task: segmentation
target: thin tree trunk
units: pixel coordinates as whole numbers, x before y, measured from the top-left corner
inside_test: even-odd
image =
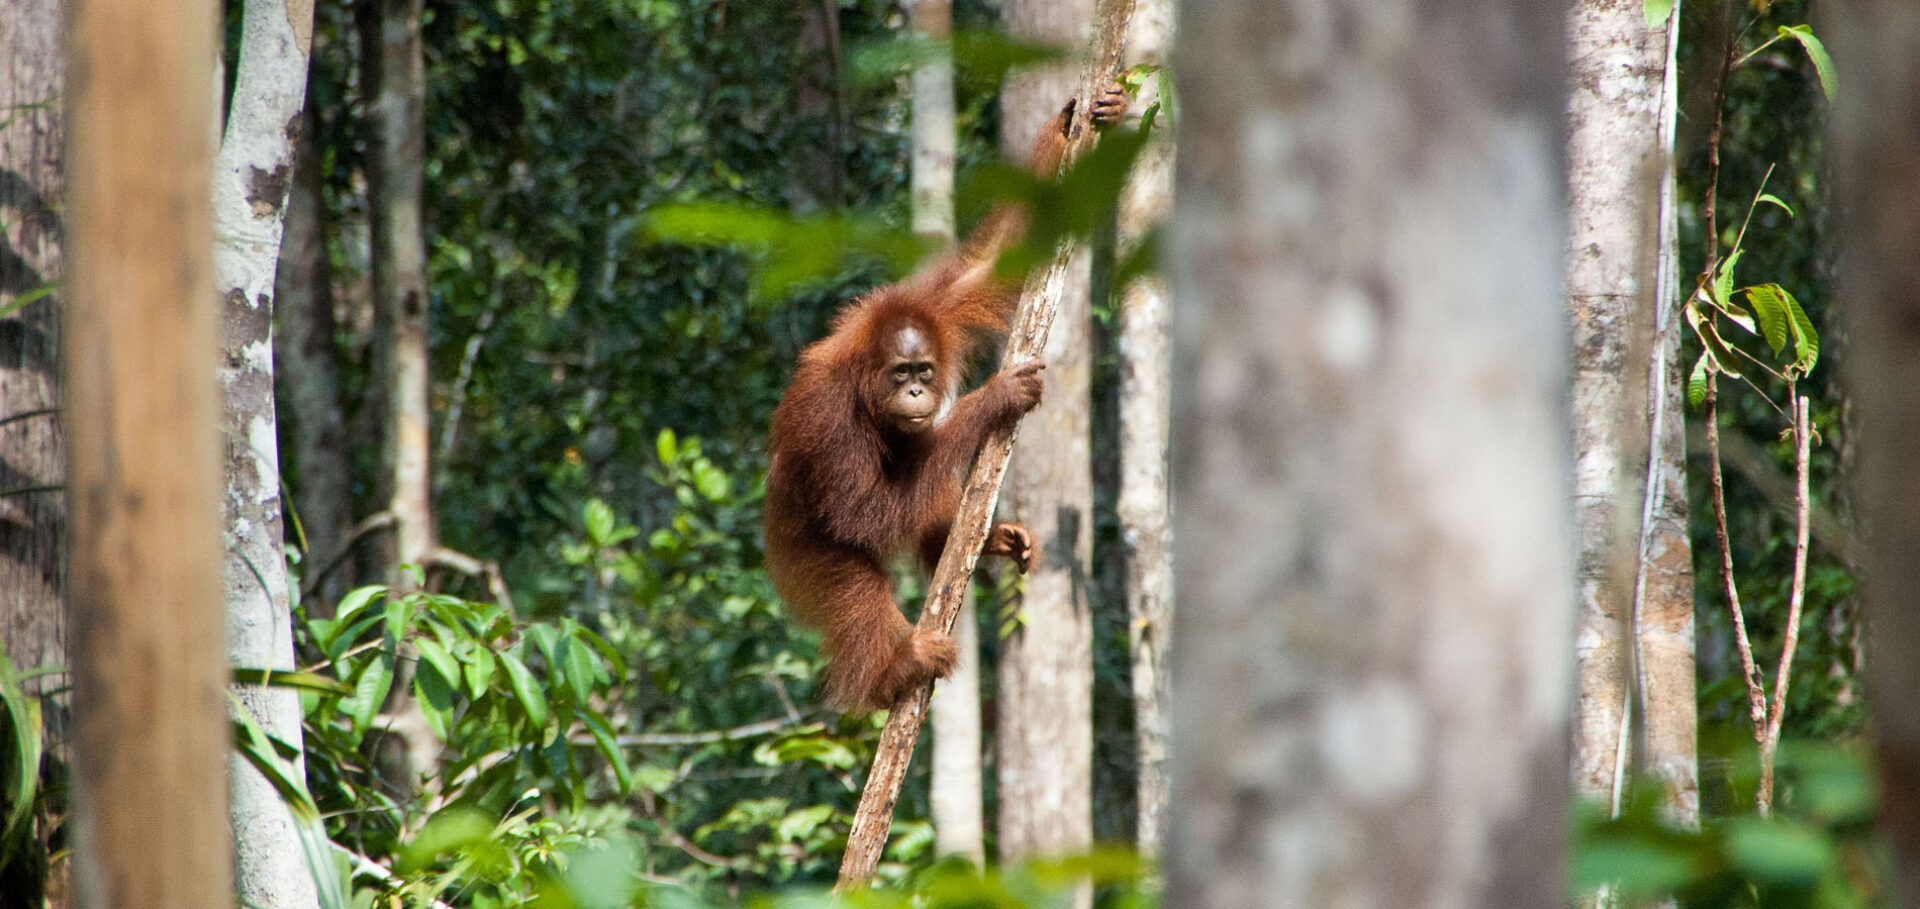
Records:
[[[218,353],[209,203],[218,8],[211,2],[158,4],[145,0],[91,0],[73,5],[69,125],[66,419],[72,511],[71,642],[74,660],[74,829],[76,902],[101,909],[204,909],[233,903],[226,761],[230,741],[221,619],[218,403],[210,371]]]
[[[837,2],[833,0],[804,0],[800,6],[801,28],[798,40],[808,56],[796,83],[796,107],[804,118],[824,121],[824,141],[798,152],[798,160],[790,175],[793,204],[796,211],[809,212],[840,207],[844,198],[842,171],[845,142],[845,117],[841,77],[841,37]]]
[[[332,275],[328,251],[317,136],[318,118],[309,105],[296,146],[296,162],[277,279],[275,354],[283,386],[293,454],[299,473],[292,494],[304,541],[303,575],[310,579],[324,561],[338,554],[351,524],[352,487],[338,375],[340,356],[331,290]],[[331,617],[334,605],[350,584],[350,572],[332,572],[305,603],[309,617]]]
[[[979,635],[972,596],[964,597],[953,634],[960,656],[952,674],[935,690],[929,709],[933,729],[931,805],[938,854],[961,855],[981,866],[984,862]],[[948,52],[915,67],[912,78],[912,217],[915,234],[931,245],[944,246],[954,242],[953,190],[956,142],[952,58]],[[948,0],[912,0],[907,8],[914,37],[929,42],[947,42],[951,31],[951,8]]]
[[[0,322],[0,450],[0,518],[0,645],[18,670],[67,665],[62,600],[66,507],[61,491],[65,455],[59,421],[59,316],[54,290],[62,271],[60,212],[62,201],[64,51],[61,0],[16,0],[0,16],[0,121],[12,120],[0,130],[0,309],[10,310],[28,295],[44,295]],[[30,692],[41,692],[62,686],[64,678],[48,675],[26,683]]]
[[[1158,857],[1164,838],[1168,792],[1166,762],[1169,717],[1166,660],[1172,629],[1172,574],[1167,461],[1169,444],[1168,297],[1164,279],[1151,273],[1122,288],[1118,308],[1120,476],[1116,507],[1127,566],[1126,584],[1137,750],[1138,783],[1136,844],[1143,856]],[[1120,204],[1117,227],[1123,260],[1171,210],[1174,151],[1164,108],[1148,143],[1137,160]],[[1137,64],[1164,65],[1173,39],[1172,3],[1167,0],[1138,0],[1127,41],[1131,59]],[[1150,78],[1133,105],[1140,114],[1160,101],[1157,79]]]
[[[1568,650],[1574,612],[1567,498],[1565,317],[1558,301],[1565,253],[1560,191],[1562,8],[1519,0],[1438,6],[1407,0],[1217,0],[1185,6],[1176,49],[1182,82],[1176,217],[1169,259],[1176,310],[1175,416],[1176,586],[1172,824],[1166,840],[1170,907],[1554,907],[1563,901]]]
[[[1698,811],[1694,764],[1691,557],[1685,525],[1684,446],[1679,398],[1676,302],[1661,295],[1676,288],[1663,203],[1671,174],[1670,81],[1667,77],[1671,41],[1668,22],[1649,28],[1641,4],[1609,0],[1582,0],[1571,9],[1568,29],[1572,92],[1568,100],[1569,236],[1567,295],[1576,358],[1573,384],[1576,510],[1579,533],[1578,705],[1572,775],[1579,792],[1617,807],[1636,728],[1644,729],[1651,768],[1668,780],[1674,809],[1691,823]]]
[[[370,132],[375,136],[368,162],[372,286],[384,383],[387,438],[383,471],[390,490],[389,508],[397,518],[395,562],[424,566],[434,547],[429,470],[429,401],[428,298],[424,228],[423,162],[424,142],[424,66],[420,29],[423,0],[362,0],[362,61],[369,68],[364,86],[370,97]]]
[[[248,0],[243,9],[241,46],[233,95],[214,171],[214,285],[224,305],[219,377],[224,399],[225,489],[223,519],[226,551],[223,574],[229,660],[238,666],[294,669],[290,597],[285,558],[272,347],[273,293],[286,200],[294,175],[294,140],[301,126],[312,28],[312,5],[275,0]],[[269,781],[237,754],[230,757],[237,886],[241,903],[257,909],[301,909],[319,904],[289,809]],[[284,688],[235,686],[236,698],[267,733],[299,749],[302,712],[297,692]]]
[[[1066,271],[1055,324],[1043,350],[1047,387],[1044,402],[1022,421],[1021,455],[1009,468],[1000,510],[1006,519],[1026,524],[1035,534],[1041,554],[1010,605],[1017,617],[999,649],[996,740],[998,854],[1001,862],[1086,851],[1092,844],[1092,631],[1088,583],[1092,541],[1090,259],[1083,249]],[[1003,90],[1001,108],[1002,153],[1016,157],[1032,146],[1039,128],[1077,90],[1077,73],[1069,68],[1020,74]],[[1010,0],[1002,9],[1009,34],[1080,48],[1095,18],[1093,0]],[[1073,906],[1090,906],[1091,888],[1083,885],[1075,891]]]
[[[1867,564],[1863,574],[1872,652],[1866,670],[1883,794],[1881,821],[1891,851],[1888,906],[1920,908],[1920,713],[1911,709],[1911,693],[1920,690],[1920,611],[1913,606],[1914,590],[1920,590],[1920,330],[1914,288],[1920,285],[1920,221],[1914,217],[1920,190],[1920,70],[1912,66],[1912,49],[1920,40],[1920,17],[1910,5],[1879,0],[1845,0],[1826,12],[1823,33],[1846,79],[1836,98],[1832,120],[1844,260],[1837,305],[1851,320],[1847,381],[1858,408],[1860,467],[1854,499],[1863,510]]]

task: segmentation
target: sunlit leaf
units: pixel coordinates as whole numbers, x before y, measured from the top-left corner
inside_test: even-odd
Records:
[[[1817,362],[1820,351],[1820,341],[1818,333],[1805,311],[1792,294],[1781,288],[1779,292],[1786,305],[1795,342],[1795,359],[1793,365],[1802,375],[1809,373]]]
[[[1794,26],[1782,26],[1777,30],[1780,36],[1798,40],[1814,65],[1824,93],[1829,103],[1833,101],[1837,91],[1837,83],[1834,64],[1823,43],[1813,32],[1810,26],[1802,24]]]
[[[1758,320],[1761,335],[1777,356],[1788,342],[1791,322],[1785,298],[1785,291],[1777,284],[1772,283],[1746,288],[1746,295]]]
[[[506,671],[513,694],[526,711],[532,724],[537,728],[545,726],[548,717],[547,700],[524,663],[514,653],[498,653],[499,665]]]
[[[579,713],[581,721],[595,741],[601,753],[615,774],[621,796],[630,793],[634,785],[634,776],[614,733],[603,716],[592,710],[584,710]]]
[[[1762,193],[1757,197],[1757,201],[1772,204],[1782,209],[1791,217],[1797,217],[1793,208],[1776,196],[1770,193]]]
[[[1675,0],[1644,0],[1644,11],[1646,26],[1651,30],[1670,20]]]
[[[1703,353],[1696,361],[1689,376],[1687,390],[1689,405],[1697,409],[1703,405],[1708,391],[1708,379],[1709,361],[1707,355]]]

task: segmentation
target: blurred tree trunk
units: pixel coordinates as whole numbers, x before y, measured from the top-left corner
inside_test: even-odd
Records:
[[[149,0],[88,0],[72,5],[69,95],[66,374],[71,520],[71,644],[74,661],[73,793],[76,903],[98,909],[204,909],[234,904],[226,763],[232,737],[226,711],[227,663],[222,653],[219,411],[210,369],[218,357],[208,173],[214,136],[218,8],[213,2],[154,3]]]
[[[1136,847],[1145,855],[1158,857],[1164,837],[1167,785],[1168,692],[1165,665],[1171,630],[1172,576],[1167,470],[1169,405],[1168,344],[1169,305],[1165,280],[1149,273],[1121,289],[1118,307],[1120,473],[1116,509],[1127,566],[1126,583],[1138,772]],[[1117,227],[1123,261],[1171,211],[1174,150],[1163,108],[1121,198]],[[1126,46],[1133,65],[1163,65],[1173,37],[1173,12],[1171,0],[1137,0]],[[1157,77],[1149,77],[1132,107],[1138,116],[1160,101]]]
[[[297,140],[294,175],[277,278],[275,353],[280,371],[298,480],[293,489],[294,513],[300,522],[305,544],[304,579],[325,568],[324,562],[338,554],[351,524],[352,487],[338,375],[340,356],[331,290],[332,275],[328,251],[317,136],[319,121],[309,105]],[[328,617],[353,578],[345,568],[333,572],[305,603],[309,616]]]
[[[806,57],[796,83],[797,109],[804,119],[823,121],[824,141],[799,151],[799,159],[791,174],[791,195],[795,210],[804,213],[840,207],[844,200],[842,165],[845,153],[846,115],[842,86],[843,55],[838,4],[833,0],[813,0],[800,4],[801,27],[799,40]]]
[[[1019,451],[1008,471],[1000,506],[1003,517],[1029,525],[1039,544],[1040,556],[1011,605],[1018,617],[1000,648],[996,726],[999,858],[1005,863],[1032,856],[1079,852],[1091,847],[1092,639],[1088,578],[1092,531],[1090,356],[1090,260],[1083,249],[1067,272],[1055,322],[1045,348],[1047,390],[1043,403],[1021,422]],[[1040,128],[1077,89],[1078,73],[1065,67],[1016,75],[1001,93],[1001,147],[1008,159],[1023,161]],[[1093,21],[1093,0],[1007,0],[1002,13],[1010,34],[1070,48],[1084,47]],[[1076,891],[1075,906],[1090,906],[1090,888]]]
[[[273,293],[286,202],[295,169],[294,139],[301,126],[312,31],[312,5],[276,0],[247,0],[243,8],[239,61],[223,139],[214,163],[214,285],[224,305],[219,379],[224,400],[225,488],[223,519],[225,534],[224,594],[229,659],[237,666],[295,669],[289,584],[285,557],[272,345]],[[230,756],[236,875],[240,902],[255,909],[302,909],[319,905],[313,878],[306,864],[290,811],[271,783],[238,754]],[[235,686],[237,701],[267,733],[299,750],[302,710],[297,692],[286,688]]]
[[[1677,275],[1671,214],[1673,80],[1670,74],[1673,15],[1650,29],[1641,4],[1607,0],[1580,0],[1570,12],[1571,93],[1568,106],[1568,222],[1567,294],[1575,355],[1573,390],[1576,519],[1579,532],[1578,706],[1573,759],[1573,780],[1581,794],[1618,808],[1619,787],[1629,770],[1633,730],[1638,730],[1646,768],[1666,781],[1672,815],[1687,826],[1698,822],[1691,554],[1685,494],[1683,412],[1678,358]]]
[[[361,0],[357,10],[362,43],[363,91],[367,96],[372,142],[367,162],[371,281],[377,325],[378,370],[384,379],[386,426],[383,472],[390,509],[398,522],[393,562],[425,566],[435,545],[429,478],[430,384],[428,330],[430,307],[426,271],[423,180],[424,124],[424,65],[420,29],[424,0]]]
[[[1170,254],[1176,309],[1175,470],[1177,590],[1172,821],[1167,840],[1170,907],[1558,906],[1564,899],[1568,648],[1574,610],[1568,533],[1564,315],[1558,304],[1565,251],[1559,192],[1564,10],[1523,0],[1439,6],[1406,0],[1216,0],[1184,7],[1175,61],[1183,81],[1176,215]]]
[[[1891,848],[1888,906],[1920,908],[1920,715],[1911,708],[1912,693],[1920,690],[1920,611],[1913,606],[1914,591],[1920,588],[1920,304],[1914,289],[1920,286],[1920,207],[1920,70],[1912,66],[1912,49],[1920,39],[1920,14],[1911,5],[1873,0],[1847,0],[1825,14],[1823,32],[1846,80],[1836,97],[1833,122],[1845,268],[1840,281],[1839,307],[1850,319],[1849,390],[1859,409],[1860,454],[1855,499],[1863,511],[1867,557],[1864,581],[1872,644],[1867,669],[1883,798],[1881,822]]]
[[[931,806],[938,854],[964,856],[978,865],[984,865],[980,680],[980,646],[973,596],[965,596],[953,630],[960,657],[952,675],[935,687],[929,713],[933,729]],[[953,243],[955,235],[953,202],[956,144],[953,70],[950,52],[915,67],[912,78],[912,224],[915,234],[936,248]],[[917,39],[933,42],[949,41],[951,30],[950,0],[909,0],[910,27]]]
[[[12,120],[0,130],[0,310],[12,310],[24,297],[39,296],[0,322],[0,449],[0,529],[0,645],[18,670],[67,665],[62,601],[66,506],[62,493],[64,454],[59,418],[59,316],[54,290],[62,269],[60,211],[62,200],[64,58],[61,0],[15,0],[0,17],[0,121]],[[62,677],[51,674],[26,683],[29,691],[47,691],[65,684]]]

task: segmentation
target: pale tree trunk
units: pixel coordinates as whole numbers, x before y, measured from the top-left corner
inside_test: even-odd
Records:
[[[1407,0],[1218,0],[1185,6],[1175,55],[1182,82],[1176,217],[1169,256],[1175,309],[1175,485],[1176,611],[1172,819],[1166,843],[1169,907],[1533,907],[1561,905],[1564,867],[1568,653],[1574,607],[1568,511],[1560,153],[1562,9],[1525,0],[1442,6]]]
[[[1650,29],[1638,0],[1580,0],[1569,17],[1568,184],[1569,244],[1566,294],[1574,339],[1573,424],[1580,608],[1577,640],[1578,684],[1572,777],[1578,791],[1617,810],[1637,729],[1648,769],[1667,782],[1671,812],[1684,825],[1697,823],[1691,552],[1687,534],[1675,268],[1670,206],[1673,88],[1669,65],[1673,17]]]
[[[140,0],[90,0],[72,5],[69,106],[66,385],[72,531],[71,644],[74,661],[74,878],[76,904],[101,909],[197,909],[234,904],[225,761],[230,743],[221,619],[218,405],[210,368],[218,354],[209,206],[218,5]]]
[[[1846,80],[1835,100],[1833,120],[1844,262],[1838,305],[1850,318],[1848,380],[1858,411],[1860,465],[1855,496],[1867,527],[1865,592],[1872,642],[1867,672],[1883,798],[1881,821],[1891,852],[1888,906],[1920,908],[1920,713],[1912,710],[1912,693],[1920,690],[1920,611],[1913,607],[1914,590],[1920,590],[1920,307],[1914,295],[1920,284],[1920,221],[1914,217],[1920,192],[1920,70],[1913,66],[1912,48],[1920,43],[1920,15],[1910,5],[1879,0],[1847,0],[1826,14],[1823,32]]]
[[[1120,290],[1116,344],[1119,358],[1119,487],[1115,506],[1127,563],[1126,592],[1131,646],[1138,775],[1136,848],[1145,856],[1158,857],[1164,837],[1167,798],[1166,755],[1169,717],[1166,660],[1172,628],[1172,571],[1167,471],[1169,407],[1168,338],[1169,301],[1164,279],[1149,273]],[[1122,196],[1117,221],[1122,260],[1171,210],[1174,148],[1163,108]],[[1131,63],[1163,66],[1174,36],[1171,0],[1137,0],[1127,42]],[[1160,101],[1157,78],[1150,78],[1132,107],[1139,115]]]
[[[928,713],[933,728],[931,806],[938,854],[964,856],[978,865],[984,865],[980,681],[980,651],[973,597],[965,597],[953,631],[960,657],[951,675],[935,688]],[[954,241],[953,188],[956,152],[953,70],[949,52],[915,66],[912,78],[912,224],[915,234],[933,246],[946,246]],[[948,0],[912,0],[908,6],[910,26],[917,39],[933,42],[947,42],[951,31],[951,8]]]
[[[424,57],[420,30],[424,0],[361,0],[355,10],[360,30],[363,92],[368,94],[370,150],[367,161],[371,288],[376,324],[377,373],[383,378],[384,447],[381,476],[396,526],[387,567],[390,586],[398,592],[414,588],[412,575],[401,566],[427,567],[435,546],[429,469],[430,422],[429,313],[424,226]],[[411,692],[411,661],[396,673],[387,709],[395,739],[387,741],[380,762],[384,779],[405,791],[413,791],[434,767],[440,746]]]
[[[338,376],[340,354],[331,291],[332,276],[326,240],[322,186],[316,132],[318,120],[309,107],[296,146],[296,161],[277,278],[275,349],[298,470],[293,497],[306,548],[303,574],[308,581],[339,553],[351,524],[352,488]],[[335,570],[305,603],[309,616],[328,617],[351,580],[349,571]]]
[[[429,474],[429,402],[428,297],[424,227],[423,162],[424,144],[424,64],[420,30],[423,0],[361,0],[362,60],[367,69],[363,83],[369,95],[369,132],[375,137],[367,163],[371,245],[370,265],[380,358],[379,370],[385,381],[386,446],[383,472],[390,491],[389,506],[397,521],[395,562],[425,566],[434,547]]]
[[[0,322],[0,449],[0,589],[0,644],[18,671],[67,664],[62,596],[66,509],[62,493],[64,453],[59,421],[58,312],[51,285],[60,279],[64,77],[62,0],[15,0],[0,15],[0,122],[12,121],[0,130],[0,309],[12,309],[25,294],[45,295]],[[66,680],[50,674],[27,683],[29,691],[46,691],[61,686]]]
[[[294,173],[294,140],[301,126],[312,28],[312,0],[248,0],[243,9],[240,55],[225,132],[214,166],[214,286],[224,304],[219,376],[224,406],[223,440],[226,484],[223,513],[226,552],[223,573],[229,659],[237,666],[294,669],[294,651],[282,521],[272,339],[273,293],[286,200]],[[230,757],[237,886],[241,904],[260,909],[296,909],[318,905],[313,877],[305,862],[290,811],[269,781],[237,754]],[[284,688],[235,686],[236,698],[268,734],[300,749],[302,712],[297,692]]]
[[[1044,401],[1020,425],[1020,454],[1009,467],[1001,503],[1001,516],[1027,525],[1035,534],[1041,553],[1011,606],[1018,615],[999,650],[996,740],[998,853],[1001,862],[1084,851],[1091,846],[1092,638],[1088,580],[1092,531],[1089,256],[1082,249],[1066,273],[1055,322],[1044,349],[1047,386]],[[1020,74],[1002,91],[1001,144],[1004,155],[1020,161],[1040,128],[1078,88],[1076,70],[1066,69]],[[1092,0],[1009,0],[1002,10],[1010,34],[1076,49],[1085,46],[1094,18]],[[1075,891],[1074,906],[1090,906],[1091,890],[1083,885]]]

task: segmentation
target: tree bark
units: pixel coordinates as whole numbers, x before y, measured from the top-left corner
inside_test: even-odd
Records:
[[[294,172],[294,140],[301,127],[312,27],[311,0],[248,0],[243,8],[240,55],[223,138],[214,166],[214,284],[224,305],[219,378],[224,400],[225,490],[223,517],[226,553],[223,573],[228,657],[237,666],[295,669],[289,585],[285,558],[272,347],[273,292],[286,202]],[[242,904],[261,909],[301,909],[319,905],[313,878],[306,864],[290,811],[270,782],[241,757],[230,756],[237,893]],[[284,688],[235,686],[237,701],[267,733],[299,749],[302,712],[297,692]]]
[[[938,854],[959,855],[984,866],[984,819],[983,815],[979,635],[972,596],[963,599],[953,632],[960,658],[951,675],[935,691],[929,707],[933,731],[931,805]],[[915,234],[933,246],[949,246],[954,240],[953,189],[956,153],[953,71],[950,51],[915,67],[912,77],[912,224]],[[909,24],[916,39],[929,42],[948,42],[951,31],[951,7],[948,0],[913,0],[908,4]]]
[[[0,19],[0,120],[13,120],[0,131],[0,309],[12,309],[26,295],[44,295],[0,322],[0,461],[0,547],[0,645],[18,670],[68,665],[62,600],[66,505],[61,493],[65,455],[58,417],[60,386],[58,377],[59,315],[53,286],[62,274],[60,212],[64,191],[61,169],[64,151],[63,96],[65,77],[61,0],[17,0]],[[29,692],[44,692],[64,685],[64,679],[51,674],[25,683]]]
[[[218,401],[209,368],[217,354],[209,186],[218,19],[214,3],[89,0],[72,5],[68,180],[69,248],[65,426],[70,456],[74,694],[75,889],[79,906],[201,909],[233,903],[226,764],[229,743],[220,597]]]
[[[1826,13],[1823,32],[1835,59],[1845,63],[1845,84],[1837,94],[1832,120],[1845,270],[1839,283],[1838,306],[1850,319],[1848,383],[1859,410],[1860,459],[1854,498],[1863,512],[1867,563],[1863,576],[1873,654],[1866,668],[1883,796],[1881,822],[1891,848],[1888,906],[1920,907],[1920,715],[1907,708],[1910,693],[1920,689],[1920,610],[1913,609],[1913,592],[1920,587],[1920,308],[1913,291],[1920,283],[1920,225],[1912,201],[1920,191],[1920,71],[1912,67],[1910,50],[1920,38],[1920,18],[1909,5],[1878,0],[1847,0]]]
[[[309,106],[296,146],[294,175],[277,278],[275,346],[297,472],[292,496],[304,539],[303,575],[310,580],[323,562],[339,554],[351,525],[352,486],[339,382],[340,351],[331,292],[332,272],[326,240],[325,213],[316,133],[319,120]],[[352,580],[348,571],[330,573],[305,603],[308,616],[328,617]]]
[[[369,132],[375,137],[367,163],[371,245],[370,265],[380,371],[384,378],[386,434],[383,471],[390,495],[388,508],[397,516],[395,564],[425,565],[435,546],[429,468],[429,300],[426,276],[423,179],[424,127],[424,65],[420,28],[423,0],[362,0],[359,8],[365,84],[369,97]],[[395,582],[405,588],[404,579],[396,573]]]
[[[1041,553],[1008,607],[1018,616],[999,648],[996,742],[998,856],[1004,864],[1035,856],[1081,853],[1092,846],[1092,629],[1088,585],[1092,535],[1090,258],[1083,249],[1068,266],[1059,298],[1056,320],[1042,353],[1048,386],[1042,404],[1022,420],[1022,454],[1009,468],[1000,509],[1005,519],[1025,524],[1034,532]],[[1000,98],[1002,153],[1015,160],[1032,146],[1039,129],[1076,90],[1078,74],[1073,69],[1058,68],[1015,75]],[[1009,0],[1001,10],[1009,34],[1072,48],[1082,47],[1094,21],[1093,0]],[[1091,906],[1091,887],[1082,885],[1073,894],[1075,907]]]
[[[1150,273],[1122,288],[1118,306],[1117,350],[1119,358],[1119,487],[1115,504],[1126,561],[1126,593],[1131,651],[1138,776],[1136,844],[1142,855],[1158,858],[1164,838],[1168,794],[1166,768],[1169,693],[1166,660],[1172,629],[1172,573],[1167,461],[1169,445],[1168,298],[1165,280]],[[1174,150],[1163,108],[1122,195],[1117,222],[1123,260],[1171,211]],[[1132,63],[1162,66],[1173,41],[1173,9],[1169,0],[1138,0],[1127,41]],[[1157,78],[1150,77],[1132,106],[1141,114],[1160,101]]]
[[[1215,0],[1185,7],[1175,57],[1183,82],[1171,281],[1176,298],[1174,391],[1176,588],[1172,825],[1167,838],[1168,906],[1540,907],[1563,901],[1568,642],[1574,609],[1568,532],[1564,313],[1558,306],[1564,257],[1560,162],[1562,8],[1519,0],[1439,6],[1406,0]]]
[[[1577,790],[1617,808],[1636,729],[1650,770],[1667,782],[1671,811],[1687,825],[1697,822],[1691,553],[1686,524],[1683,417],[1678,358],[1677,275],[1670,218],[1673,88],[1669,72],[1673,17],[1650,29],[1640,2],[1581,0],[1569,13],[1571,92],[1568,103],[1569,233],[1567,296],[1574,341],[1575,500],[1579,541],[1578,707],[1572,771]]]

